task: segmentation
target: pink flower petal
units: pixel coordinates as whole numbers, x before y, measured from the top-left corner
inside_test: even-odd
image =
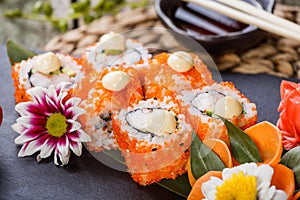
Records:
[[[35,141],[30,141],[32,142],[25,143],[25,146],[24,144],[18,154],[18,158],[19,157],[29,156],[35,153],[41,149],[41,145],[36,144],[39,142]]]
[[[49,157],[54,149],[55,149],[56,145],[56,139],[52,137],[53,138],[49,138],[44,144],[41,149],[40,153],[37,157],[38,161],[42,160],[41,159]]]
[[[73,120],[69,119],[68,118],[67,122],[70,123],[71,126],[69,132],[73,132],[79,130],[81,128],[81,124]]]
[[[65,135],[63,136],[58,138],[57,145],[57,150],[62,154],[60,155],[65,156],[69,154],[69,140],[67,136]]]
[[[43,100],[46,93],[47,93],[47,89],[42,87],[34,87],[26,91],[32,98],[34,103],[40,104],[43,103],[44,100]]]
[[[47,132],[46,130],[41,131],[38,129],[35,130],[27,129],[22,133],[24,134],[22,134],[15,139],[15,144],[23,144],[27,142],[29,142],[33,140],[35,140],[40,137],[42,137],[49,134]]]

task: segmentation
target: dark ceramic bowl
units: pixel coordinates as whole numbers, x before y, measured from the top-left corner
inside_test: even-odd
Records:
[[[264,31],[260,30],[254,26],[247,26],[242,28],[242,29],[231,32],[218,34],[201,33],[194,31],[188,31],[182,27],[178,19],[175,18],[175,12],[179,9],[186,7],[186,2],[179,0],[156,0],[155,4],[155,8],[160,20],[161,20],[166,27],[171,29],[176,32],[186,36],[190,37],[195,40],[206,49],[209,53],[214,54],[218,54],[228,52],[240,52],[244,50],[248,49],[256,45],[265,38],[266,35]],[[269,12],[272,12],[275,4],[275,0],[244,0],[251,3],[257,7],[260,7]],[[190,18],[187,19],[190,20]]]

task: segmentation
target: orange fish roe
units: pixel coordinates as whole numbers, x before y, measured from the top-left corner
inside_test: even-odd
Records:
[[[95,112],[100,112],[102,109],[111,110],[124,108],[143,99],[143,91],[139,80],[138,75],[136,70],[132,68],[115,67],[111,67],[106,69],[101,73],[95,86],[95,92],[93,96],[95,107]],[[120,91],[111,91],[104,88],[102,84],[102,78],[110,72],[114,72],[112,71],[122,71],[127,73],[130,77],[130,81],[126,86],[125,88]]]
[[[14,95],[16,103],[16,104],[22,102],[29,101],[31,96],[26,93],[25,85],[20,83],[19,80],[19,71],[21,67],[21,63],[17,63],[12,66],[12,78],[14,82],[15,91]]]
[[[186,170],[186,165],[189,154],[189,148],[192,136],[191,130],[188,124],[185,121],[185,116],[176,114],[177,118],[177,124],[174,132],[168,134],[158,135],[153,132],[150,138],[150,132],[143,132],[131,126],[127,120],[126,117],[128,113],[136,112],[136,110],[153,109],[153,108],[167,110],[178,110],[178,105],[171,101],[162,101],[151,99],[148,100],[139,102],[138,104],[126,109],[122,110],[112,118],[113,122],[113,128],[116,139],[123,156],[124,156],[126,164],[128,168],[128,172],[131,173],[133,179],[141,185],[147,185],[161,180],[167,178],[175,179],[179,175],[183,174]],[[138,117],[138,119],[143,120]]]
[[[189,158],[189,151],[185,152],[187,153],[181,154],[183,155],[169,165],[158,170],[151,171],[146,173],[132,173],[131,177],[132,175],[133,180],[144,186],[157,182],[161,181],[163,179],[172,179],[174,180],[179,176],[185,173],[186,171],[186,164]]]
[[[204,85],[209,85],[213,83],[212,75],[208,68],[199,57],[194,54],[190,54],[192,57],[194,62],[194,66],[186,72],[178,72],[174,70],[167,64],[170,54],[166,53],[162,53],[155,56],[151,62],[151,63],[159,67],[151,66],[152,73],[154,77],[149,78],[151,81],[158,82],[162,85],[169,87],[173,89],[177,86],[177,92],[180,93],[182,89],[190,89],[194,88],[198,88]],[[190,84],[185,88],[181,85],[185,82],[184,84]],[[147,81],[147,76],[146,79]]]
[[[202,94],[208,94],[213,91],[220,96],[230,96],[236,99],[240,102],[243,110],[239,116],[234,116],[228,120],[243,130],[255,124],[257,120],[257,115],[256,108],[255,104],[251,103],[249,99],[244,96],[241,92],[236,89],[233,83],[229,82],[222,82],[218,84],[215,83],[210,86],[204,86],[197,90],[185,92],[180,99],[183,106],[182,107],[186,116],[188,121],[196,132],[198,136],[201,140],[212,138],[223,140],[229,146],[229,138],[227,132],[226,126],[224,125],[223,121],[216,117],[207,115],[204,110],[198,110],[193,103],[197,95]],[[212,109],[215,105],[211,105],[206,109]],[[208,103],[206,101],[203,105]]]

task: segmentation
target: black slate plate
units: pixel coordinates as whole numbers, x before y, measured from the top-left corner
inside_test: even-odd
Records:
[[[179,200],[184,198],[173,193],[155,184],[145,187],[140,186],[131,180],[130,176],[126,173],[117,171],[104,165],[91,156],[88,151],[84,149],[82,157],[71,156],[69,165],[63,168],[57,167],[53,164],[52,158],[38,163],[34,156],[23,158],[18,158],[17,154],[20,148],[14,144],[14,139],[18,136],[10,127],[15,121],[18,116],[14,109],[15,104],[13,96],[13,83],[11,76],[10,64],[7,57],[5,48],[2,44],[0,47],[0,104],[2,106],[4,117],[2,126],[0,128],[0,199],[70,199],[74,200],[79,199],[124,200],[126,199],[137,200],[155,200],[159,199],[170,200]],[[280,100],[279,95],[279,87],[281,79],[277,77],[266,75],[244,75],[238,74],[226,73],[222,74],[223,80],[233,81],[238,89],[257,104],[259,121],[267,120],[273,123],[277,122],[278,114],[276,110]]]

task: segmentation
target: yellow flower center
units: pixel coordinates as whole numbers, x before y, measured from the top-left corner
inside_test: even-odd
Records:
[[[49,134],[55,137],[60,137],[64,135],[66,133],[68,124],[67,125],[65,116],[60,113],[55,113],[51,115],[47,118],[46,129],[47,129]]]
[[[216,199],[214,200],[256,200],[257,189],[256,188],[256,177],[254,176],[245,176],[243,172],[239,171],[237,175],[233,173],[232,177],[224,181],[222,185],[216,187]]]

